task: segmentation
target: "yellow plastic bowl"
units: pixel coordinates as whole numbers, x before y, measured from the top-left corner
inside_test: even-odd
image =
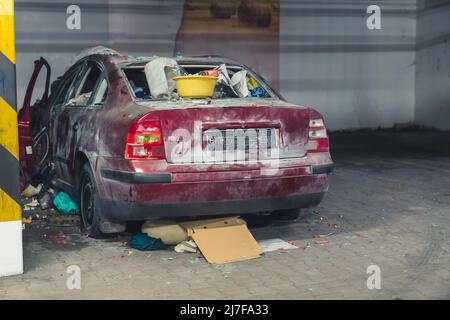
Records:
[[[213,96],[215,87],[218,77],[206,76],[179,76],[174,78],[178,92],[179,97],[194,98],[205,98]]]

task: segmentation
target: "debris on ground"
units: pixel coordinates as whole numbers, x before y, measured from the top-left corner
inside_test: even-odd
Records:
[[[53,203],[59,212],[65,214],[74,213],[78,213],[80,210],[78,204],[70,198],[70,197],[67,193],[63,192],[59,192],[53,200]]]
[[[195,221],[188,221],[179,224],[185,228],[188,235],[193,239],[205,258],[210,263],[220,264],[257,258],[262,254],[262,250],[260,246],[256,241],[250,232],[245,221],[237,216],[229,217]]]
[[[32,217],[27,217],[25,218],[26,217],[22,218],[22,222],[26,224],[30,224],[32,221]]]
[[[28,211],[35,210],[38,205],[39,207],[39,202],[35,199],[31,199],[33,200],[29,202],[24,205],[23,209],[24,211]]]
[[[22,196],[29,198],[38,195],[41,191],[43,186],[44,185],[40,184],[36,187],[35,187],[31,184],[27,186],[21,194],[22,194]]]
[[[174,250],[179,253],[187,252],[192,253],[197,253],[197,247],[196,243],[192,240],[188,240],[190,241],[184,241],[175,246]]]
[[[28,186],[26,190],[22,194],[23,198],[21,199],[23,212],[22,214],[24,226],[31,223],[34,227],[41,228],[48,228],[52,226],[65,227],[80,226],[80,218],[78,214],[70,212],[68,213],[60,213],[53,207],[54,205],[52,199],[57,197],[57,193],[53,189],[48,187],[42,183],[38,187]],[[58,193],[60,198],[62,193]]]
[[[188,240],[188,236],[186,230],[182,226],[177,223],[172,221],[158,220],[152,221],[146,221],[141,228],[141,232],[151,237],[161,239],[162,242],[167,245],[176,245],[184,241]]]
[[[165,249],[165,246],[163,242],[159,239],[151,237],[146,234],[142,233],[137,233],[131,240],[128,244],[130,247],[139,250],[143,251],[156,250]]]
[[[314,242],[315,244],[322,245],[330,242],[328,236],[326,235],[322,236],[324,235],[318,235],[314,237]]]
[[[437,224],[433,223],[430,225],[434,228],[438,228],[440,226]]]
[[[55,216],[51,216],[47,217],[48,225],[53,226],[67,227],[72,226],[79,226],[80,224],[80,216],[78,215],[66,215],[62,216],[58,215],[53,215]]]
[[[162,257],[161,259],[164,261],[170,261],[174,260],[174,257],[169,257],[171,256],[167,257]]]
[[[119,245],[119,247],[127,247],[128,246],[128,242],[126,241],[122,241]]]
[[[48,234],[44,234],[43,237],[46,239],[48,239],[55,243],[59,245],[67,245],[68,243],[66,236],[63,232],[59,232],[59,233],[47,235]]]
[[[39,204],[42,210],[45,210],[50,208],[51,204],[52,196],[51,197],[50,193],[45,192],[39,199]]]
[[[308,242],[304,245],[302,245],[298,248],[304,251],[311,246],[310,243],[311,242]]]
[[[297,249],[299,248],[295,245],[295,241],[294,243],[289,243],[281,239],[275,238],[277,239],[271,239],[259,241],[258,243],[261,247],[263,253],[279,250]]]

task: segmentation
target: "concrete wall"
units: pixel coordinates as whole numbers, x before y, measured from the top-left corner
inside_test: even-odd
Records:
[[[405,0],[401,1],[311,1],[303,0],[289,1],[282,1],[281,14],[281,91],[287,99],[299,103],[316,107],[326,118],[328,126],[331,130],[364,128],[391,127],[396,124],[412,122],[414,118],[415,24],[416,1]],[[369,4],[379,4],[382,10],[382,30],[368,30],[366,26],[366,9]]]
[[[71,63],[77,53],[91,46],[104,45],[134,55],[172,55],[175,47],[175,39],[182,17],[184,1],[179,0],[33,0],[15,0],[18,95],[18,105],[20,109],[33,66],[33,61],[42,56],[46,58],[52,67],[52,79],[62,74]],[[68,30],[66,26],[67,12],[67,6],[77,4],[81,10],[81,30]],[[38,81],[36,93],[38,97],[43,91],[43,81]]]
[[[296,103],[313,106],[323,113],[331,130],[384,127],[389,127],[401,123],[409,123],[414,120],[415,96],[415,60],[416,0],[367,1],[359,0],[333,1],[281,0],[280,83],[281,92],[289,100]],[[181,19],[183,0],[75,0],[16,0],[18,96],[20,107],[28,80],[32,70],[32,61],[42,55],[47,58],[53,67],[53,75],[61,75],[77,52],[89,46],[104,44],[135,55],[152,53],[160,55],[173,53],[174,41]],[[369,4],[379,4],[382,9],[382,30],[370,31],[366,28],[366,9]],[[69,4],[78,4],[82,9],[82,30],[69,30],[65,27],[66,9]]]
[[[23,99],[29,79],[33,70],[33,61],[42,56],[46,58],[52,67],[52,79],[62,75],[78,52],[90,46],[109,44],[108,7],[108,0],[97,0],[93,1],[87,0],[48,0],[44,1],[34,0],[16,0],[15,2],[17,69],[18,108],[22,107]],[[66,13],[67,7],[72,4],[78,4],[82,9],[81,30],[68,30],[66,26],[66,20],[68,16]],[[43,81],[39,81],[35,92],[39,97],[43,92]]]
[[[416,105],[415,120],[417,124],[446,130],[450,129],[450,0],[419,1],[417,24],[417,42],[416,75]]]

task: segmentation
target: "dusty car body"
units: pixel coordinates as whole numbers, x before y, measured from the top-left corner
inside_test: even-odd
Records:
[[[186,57],[178,61],[179,65],[191,72],[214,68],[225,62],[233,70],[245,70],[264,87],[266,95],[262,97],[219,99],[148,99],[147,87],[138,83],[144,78],[136,76],[152,58],[133,59],[119,54],[93,54],[79,60],[49,88],[50,68],[44,59],[37,61],[19,117],[21,165],[24,179],[37,175],[53,176],[57,187],[68,192],[80,202],[82,229],[97,237],[124,230],[126,221],[166,217],[267,212],[281,213],[317,205],[329,187],[329,174],[333,168],[323,117],[314,109],[291,104],[283,100],[263,79],[246,67],[234,61],[216,57]],[[44,65],[47,70],[47,85],[43,96],[31,107],[30,101],[36,79]],[[253,144],[256,150],[264,144],[271,155],[254,159],[249,156]],[[225,146],[227,152],[216,157],[217,146]],[[238,151],[244,158],[234,157]],[[231,139],[226,138],[231,131]]]

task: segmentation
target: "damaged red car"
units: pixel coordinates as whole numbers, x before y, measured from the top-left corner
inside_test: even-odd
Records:
[[[317,205],[322,199],[329,186],[329,175],[334,168],[329,149],[329,141],[323,118],[320,113],[313,109],[288,103],[257,74],[247,67],[235,61],[218,57],[136,58],[109,51],[85,55],[77,60],[65,73],[50,85],[50,67],[43,57],[36,62],[19,117],[20,157],[23,184],[28,183],[32,178],[51,179],[53,186],[68,193],[80,203],[81,229],[95,237],[125,231],[126,222],[166,217],[259,213],[271,213],[289,218],[297,218],[299,209]],[[180,96],[177,79],[189,75],[214,77],[216,82],[211,96],[200,98]],[[44,70],[46,82],[43,96],[31,105],[31,101],[37,79]],[[165,76],[156,79],[158,65]]]

